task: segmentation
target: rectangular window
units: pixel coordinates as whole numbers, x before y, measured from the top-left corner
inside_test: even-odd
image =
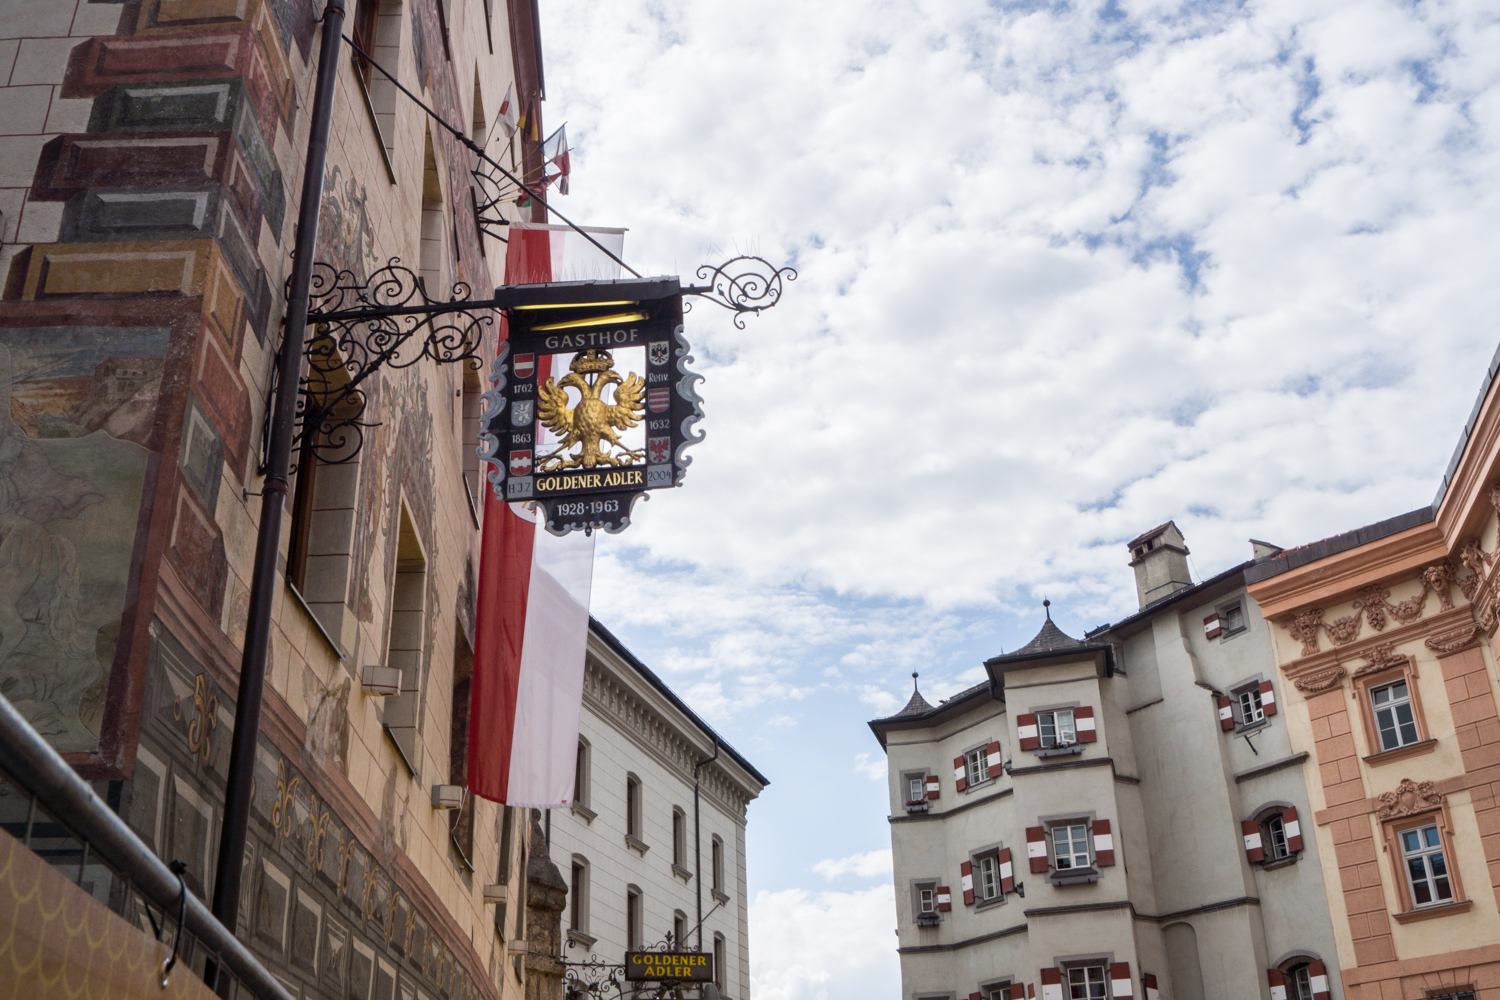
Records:
[[[1057,870],[1067,870],[1090,867],[1089,842],[1089,826],[1086,822],[1054,826],[1052,829],[1055,866]]]
[[[673,923],[673,941],[679,948],[684,947],[684,939],[687,935],[687,920],[685,915],[680,912],[674,914]]]
[[[1042,747],[1068,746],[1078,743],[1073,711],[1068,709],[1041,713],[1037,715],[1040,739]]]
[[[721,935],[715,934],[713,942],[714,970],[715,984],[721,995],[725,992],[727,980],[727,948],[725,938]]]
[[[575,860],[572,865],[569,903],[570,911],[570,928],[579,931],[585,931],[583,916],[584,909],[583,902],[586,873],[585,865]]]
[[[711,846],[711,864],[712,890],[722,892],[724,883],[723,858],[723,842],[714,836]]]
[[[1237,692],[1240,711],[1240,725],[1247,726],[1256,723],[1265,718],[1260,690],[1258,684]]]
[[[1269,860],[1278,860],[1288,857],[1290,853],[1284,825],[1281,815],[1274,815],[1266,822],[1265,826],[1269,848]]]
[[[988,760],[985,746],[970,751],[965,754],[965,759],[968,785],[972,785],[989,780]]]
[[[1418,742],[1419,738],[1409,691],[1405,679],[1397,682],[1370,689],[1370,696],[1382,751],[1394,749]]]
[[[919,890],[919,912],[924,914],[936,912],[935,891],[933,888],[924,887]]]
[[[917,776],[908,778],[907,803],[914,803],[920,801],[925,801],[925,785],[924,778],[920,776]]]
[[[641,787],[639,779],[632,775],[627,777],[626,815],[627,825],[627,834],[639,840],[641,836]]]
[[[1414,907],[1418,907],[1453,901],[1453,894],[1438,829],[1436,824],[1402,831],[1399,835]]]
[[[1226,635],[1243,630],[1245,628],[1243,612],[1241,605],[1237,603],[1219,610],[1220,621],[1221,627]]]
[[[977,886],[979,899],[987,900],[1000,896],[1000,879],[998,857],[994,854],[988,854],[978,859],[978,866],[979,876]]]
[[[673,864],[680,867],[685,866],[686,856],[686,825],[685,814],[680,810],[674,809],[672,814],[673,828]]]
[[[1013,998],[1013,984],[1009,983],[1004,983],[989,988],[988,992],[989,1000],[1019,1000],[1018,995]]]
[[[1067,972],[1070,1000],[1093,1000],[1093,998],[1106,998],[1108,983],[1103,964],[1070,967]]]

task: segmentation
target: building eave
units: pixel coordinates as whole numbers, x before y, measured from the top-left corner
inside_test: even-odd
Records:
[[[1104,636],[1121,639],[1129,638],[1149,626],[1150,621],[1163,611],[1182,603],[1210,601],[1243,585],[1242,574],[1257,564],[1252,560],[1232,567],[1210,578],[1190,587],[1184,588],[1158,599],[1135,613],[1117,622],[1104,624],[1084,634],[1086,639]]]

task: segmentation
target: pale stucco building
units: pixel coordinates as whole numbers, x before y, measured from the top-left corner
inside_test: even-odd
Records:
[[[1302,829],[1310,807],[1304,779],[1306,753],[1293,750],[1279,706],[1280,684],[1273,675],[1269,629],[1243,584],[1249,561],[1195,584],[1190,579],[1183,538],[1170,521],[1128,543],[1142,607],[1136,615],[1073,639],[1048,618],[1030,644],[986,661],[987,681],[933,706],[916,692],[902,713],[869,723],[888,754],[902,995],[906,1000],[1125,997],[1193,999],[1263,997],[1319,999],[1343,996],[1321,871]],[[1257,561],[1280,550],[1255,542]]]
[[[568,906],[563,916],[567,960],[621,963],[625,950],[666,946],[667,939],[714,954],[718,991],[725,1000],[748,1000],[750,993],[747,881],[745,859],[747,806],[769,782],[603,626],[591,619],[573,807],[551,812],[550,857],[569,880]],[[695,825],[694,765],[699,792]],[[700,899],[703,914],[700,938],[698,931]]]

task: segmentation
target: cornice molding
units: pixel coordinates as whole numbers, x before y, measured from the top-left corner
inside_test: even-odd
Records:
[[[1450,549],[1456,549],[1462,539],[1479,533],[1489,516],[1490,479],[1500,458],[1500,400],[1500,394],[1489,391],[1463,449],[1462,456],[1438,507],[1434,524],[1440,531]]]
[[[1324,558],[1247,586],[1266,619],[1278,618],[1308,607],[1347,602],[1354,592],[1374,584],[1390,583],[1418,572],[1427,564],[1447,559],[1450,552],[1433,521]]]
[[[1282,672],[1300,690],[1306,693],[1318,693],[1336,686],[1349,672],[1345,665],[1359,659],[1373,660],[1390,653],[1391,648],[1404,643],[1447,636],[1474,624],[1471,605],[1457,604],[1452,607],[1407,624],[1391,627],[1314,654],[1290,660],[1281,667]]]
[[[706,752],[634,690],[628,682],[593,656],[586,663],[584,686],[584,702],[690,787],[693,765]],[[728,814],[744,819],[749,801],[755,796],[716,763],[700,769],[701,792]]]

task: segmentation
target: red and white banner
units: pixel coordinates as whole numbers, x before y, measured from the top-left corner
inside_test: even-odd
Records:
[[[468,788],[480,797],[510,805],[544,808],[568,806],[573,790],[587,638],[595,536],[576,532],[557,538],[539,524],[540,511],[502,502],[487,488],[481,545],[467,771]],[[555,230],[514,226],[511,233],[506,262],[506,282],[512,284],[553,281],[564,240]],[[554,357],[533,358],[539,380],[549,377]],[[531,456],[505,449],[512,465],[531,465]],[[605,270],[611,262],[595,249],[594,269]]]

